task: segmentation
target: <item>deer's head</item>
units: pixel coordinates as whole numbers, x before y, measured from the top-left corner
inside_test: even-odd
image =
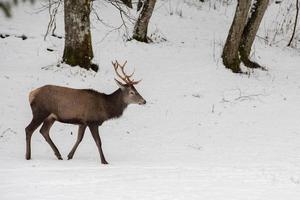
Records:
[[[137,81],[132,80],[134,79],[129,79],[133,76],[134,72],[132,74],[128,75],[125,73],[125,69],[124,69],[127,62],[127,61],[122,65],[121,65],[116,61],[114,62],[112,62],[113,68],[114,67],[116,74],[124,83],[116,79],[115,80],[117,84],[121,90],[123,95],[123,99],[126,104],[140,104],[138,105],[146,104],[146,100],[141,96],[134,86],[134,85],[138,84],[141,80]],[[121,71],[121,74],[118,72]]]

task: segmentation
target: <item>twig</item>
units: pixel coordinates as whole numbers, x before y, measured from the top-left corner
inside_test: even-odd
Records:
[[[114,28],[106,33],[102,39],[101,39],[99,43],[103,42],[104,41],[107,36],[108,38],[108,34],[109,35],[113,32],[122,28],[120,27],[123,27],[123,24],[122,24],[118,27]]]
[[[115,2],[112,1],[109,3],[119,10],[121,16],[123,21],[124,21],[123,16],[123,15],[126,16],[126,17],[130,23],[134,24],[136,20],[136,19],[129,15],[127,11],[126,13],[122,8],[119,3],[115,1]],[[127,10],[128,12],[128,9]]]
[[[223,93],[223,97],[221,101],[219,102],[224,103],[232,103],[237,101],[252,100],[256,97],[262,96],[266,96],[266,94],[264,93],[251,94],[247,95],[242,95],[242,91],[239,89],[236,90],[239,92],[239,93],[238,97],[233,98],[229,99],[225,98],[224,94]]]
[[[299,0],[296,0],[296,13],[294,25],[293,32],[289,42],[287,46],[291,46],[291,44],[293,40],[296,30],[298,18],[299,10]]]
[[[115,31],[119,31],[123,26],[125,30],[125,34],[129,39],[129,31],[128,22],[132,24],[134,24],[136,20],[133,16],[131,16],[129,11],[127,7],[126,9],[128,10],[126,11],[125,12],[120,2],[116,0],[106,0],[105,2],[109,3],[110,4],[118,10],[122,21],[120,25],[116,27],[104,22],[104,20],[100,18],[94,7],[92,7],[92,10],[95,15],[97,20],[103,24],[105,26],[110,28],[112,29],[108,31],[101,40],[100,42],[101,42],[109,35],[113,32]]]
[[[58,9],[60,5],[62,2],[61,0],[54,2],[56,3],[51,3],[52,0],[49,0],[49,9],[48,7],[49,11],[50,19],[48,25],[47,30],[44,37],[44,40],[46,40],[46,38],[48,35],[51,29],[52,29],[52,35],[55,35],[54,31],[56,30],[56,15],[58,11]],[[55,4],[57,5],[52,9],[52,5],[56,5]]]
[[[254,97],[262,96],[264,94],[253,94],[251,95],[246,95],[240,96],[234,99],[236,101],[241,100],[241,101],[249,99],[249,100],[253,98]]]
[[[93,13],[96,17],[96,19],[100,22],[105,26],[111,28],[117,28],[115,27],[114,27],[109,24],[105,22],[104,21],[104,20],[100,18],[100,17],[96,11],[94,7],[91,8]]]

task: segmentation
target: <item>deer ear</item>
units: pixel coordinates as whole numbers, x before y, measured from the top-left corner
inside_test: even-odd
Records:
[[[121,90],[124,90],[125,89],[125,85],[121,83],[121,82],[116,79],[115,80],[115,81],[118,86]]]

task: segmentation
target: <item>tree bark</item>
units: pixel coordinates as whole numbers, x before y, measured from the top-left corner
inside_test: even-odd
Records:
[[[78,65],[83,68],[88,69],[95,67],[91,62],[93,55],[92,45],[91,41],[90,22],[90,0],[78,0],[74,1],[70,0],[64,0],[64,8],[65,30],[65,44],[63,57],[63,61],[67,64],[74,66]]]
[[[226,40],[225,46],[224,46],[222,55],[223,63],[224,64],[226,68],[230,69],[235,73],[240,73],[241,71],[240,67],[239,50],[240,43],[244,28],[246,24],[247,20],[248,13],[251,5],[251,0],[238,0],[238,3],[236,9],[235,15]]]
[[[121,0],[127,7],[132,8],[132,0]]]
[[[269,0],[256,0],[253,5],[250,14],[250,16],[244,29],[239,49],[240,53],[240,57],[245,66],[249,68],[262,68],[260,65],[255,62],[251,61],[249,58],[252,46],[256,36],[258,30],[265,12],[268,6],[269,2]]]
[[[135,40],[148,43],[149,42],[149,38],[148,40],[147,35],[148,25],[153,12],[155,6],[156,0],[146,0],[146,1],[144,4],[143,8],[135,25],[133,33],[133,39],[135,39]]]

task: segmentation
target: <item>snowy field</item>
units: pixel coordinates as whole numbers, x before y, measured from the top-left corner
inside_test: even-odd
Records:
[[[254,47],[255,51],[254,59],[268,68],[267,72],[255,71],[249,75],[236,75],[225,69],[219,57],[234,13],[235,4],[223,8],[220,4],[215,10],[208,4],[196,7],[182,1],[158,1],[148,32],[164,37],[168,40],[147,45],[132,41],[123,43],[122,30],[112,32],[106,36],[108,29],[92,15],[92,27],[93,47],[95,56],[94,62],[99,64],[101,70],[97,73],[64,66],[57,67],[63,52],[63,40],[50,36],[44,41],[48,20],[48,10],[40,11],[41,3],[37,2],[33,7],[28,4],[21,4],[13,9],[13,18],[7,20],[1,12],[0,33],[29,36],[26,41],[13,36],[0,40],[0,200],[60,200],[92,199],[187,200],[300,200],[300,62],[299,49],[291,49],[280,46],[267,46],[263,40],[257,39]],[[142,78],[142,82],[136,87],[148,103],[144,106],[130,105],[120,119],[105,122],[100,128],[104,152],[110,165],[101,165],[97,148],[88,130],[73,159],[67,160],[67,156],[76,139],[77,126],[58,123],[50,130],[52,138],[65,160],[57,160],[49,146],[37,130],[32,137],[32,161],[25,160],[25,134],[24,129],[30,121],[32,116],[28,100],[28,93],[33,89],[46,84],[53,84],[78,88],[91,88],[109,94],[118,88],[113,80],[115,75],[110,61],[115,59],[121,61],[128,60],[128,69],[135,69],[137,79]],[[106,4],[99,3],[96,8],[103,20],[116,26],[121,23],[118,12]],[[63,17],[60,11],[57,20],[57,34],[63,36]],[[261,27],[266,27],[272,18],[272,13],[276,8],[271,6]],[[55,50],[50,53],[47,48]]]

